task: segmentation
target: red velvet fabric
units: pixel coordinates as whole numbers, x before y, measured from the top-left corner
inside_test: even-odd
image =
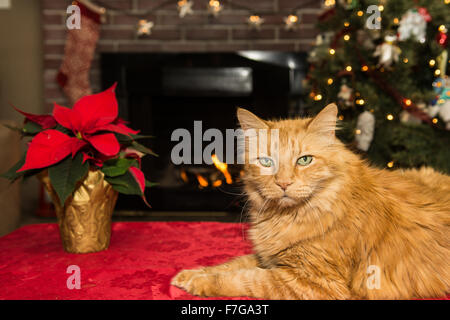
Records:
[[[63,251],[59,236],[58,226],[54,224],[41,224],[25,226],[0,239],[0,299],[200,299],[170,285],[171,278],[181,269],[221,263],[235,256],[251,253],[251,246],[245,239],[247,225],[234,223],[195,222],[119,222],[113,224],[110,248],[99,253],[81,254],[70,254]],[[70,274],[66,273],[69,265],[78,265],[81,270],[81,289],[68,290],[66,283]]]

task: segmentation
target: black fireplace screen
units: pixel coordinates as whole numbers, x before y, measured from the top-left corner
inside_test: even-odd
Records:
[[[178,141],[170,141],[173,131],[180,128],[188,130],[194,137],[194,121],[200,121],[203,132],[210,128],[219,129],[225,135],[225,130],[237,128],[236,107],[244,107],[266,118],[277,118],[301,113],[301,83],[305,69],[305,54],[248,51],[234,53],[135,54],[113,53],[103,54],[101,58],[102,70],[102,86],[106,88],[118,81],[117,94],[119,105],[119,115],[129,121],[131,127],[141,130],[142,134],[155,136],[144,143],[158,153],[159,157],[145,157],[142,162],[143,171],[150,181],[158,183],[155,187],[149,188],[146,194],[153,209],[163,211],[240,211],[243,199],[241,184],[243,172],[241,166],[236,164],[226,164],[224,159],[213,155],[212,164],[174,164],[171,159],[171,151]],[[117,206],[118,210],[146,210],[139,199],[128,196],[120,196]],[[205,147],[210,142],[203,142],[201,147]]]

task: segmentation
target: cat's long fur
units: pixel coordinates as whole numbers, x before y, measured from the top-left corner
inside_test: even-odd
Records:
[[[337,110],[336,105],[329,105],[315,118],[274,121],[263,121],[244,109],[238,109],[238,117],[243,129],[258,128],[279,129],[279,171],[273,175],[262,175],[257,164],[246,164],[245,190],[249,197],[251,222],[250,237],[254,246],[254,254],[236,258],[222,265],[182,271],[172,280],[173,284],[193,294],[207,296],[247,296],[270,299],[405,299],[443,296],[450,291],[450,177],[428,168],[417,170],[382,170],[373,168],[345,147],[334,135]],[[295,163],[301,155],[314,155],[313,162],[307,166],[300,166]],[[285,193],[279,185],[288,185]],[[379,271],[379,289],[375,280]]]

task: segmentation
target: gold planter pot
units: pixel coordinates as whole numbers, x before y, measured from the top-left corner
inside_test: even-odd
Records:
[[[111,230],[111,218],[117,199],[118,194],[104,178],[104,174],[99,170],[90,170],[88,174],[84,180],[80,182],[73,194],[68,198],[63,207],[59,202],[58,197],[50,182],[47,171],[44,171],[37,177],[42,181],[54,204],[59,226],[60,233],[63,245],[65,251],[71,253],[85,253],[102,251],[108,248],[110,242]]]

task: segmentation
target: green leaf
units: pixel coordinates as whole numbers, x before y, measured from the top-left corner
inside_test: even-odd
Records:
[[[119,142],[120,143],[131,142],[135,140],[144,139],[154,138],[154,136],[148,135],[138,135],[140,134],[135,135],[133,134],[127,135],[116,133],[115,134]]]
[[[61,205],[65,205],[64,204],[68,197],[72,194],[76,187],[78,182],[85,177],[89,169],[89,165],[87,161],[83,164],[83,156],[80,152],[74,159],[70,156],[56,165],[50,167],[48,171],[49,175],[50,181],[58,196],[60,200]]]
[[[34,122],[30,121],[28,121],[24,124],[23,131],[26,135],[27,134],[33,135],[38,133],[42,131],[42,127],[38,124]]]
[[[133,141],[131,145],[131,147],[137,150],[138,151],[142,152],[146,154],[150,154],[157,157],[159,156],[150,149],[143,145],[138,143],[139,142]]]
[[[6,172],[0,175],[3,177],[10,180],[13,182],[24,175],[25,171],[19,172],[15,172],[19,169],[24,165],[26,157],[26,152],[25,152],[20,160],[12,167]]]
[[[138,195],[142,196],[143,195],[140,188],[138,184],[134,178],[128,170],[125,174],[118,176],[114,177],[110,177],[106,176],[105,180],[112,185],[113,189],[121,193],[129,195]]]
[[[145,180],[145,186],[148,187],[153,187],[159,185],[159,183],[153,182],[151,182],[147,180]]]
[[[120,158],[116,159],[112,159],[105,162],[101,170],[106,176],[113,177],[119,176],[125,174],[128,170],[128,169],[137,161],[133,159]]]

